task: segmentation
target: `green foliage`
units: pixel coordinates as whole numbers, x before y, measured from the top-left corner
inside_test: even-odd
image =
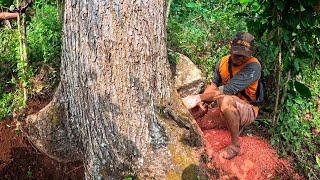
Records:
[[[320,106],[319,102],[320,94],[320,78],[319,80],[320,74],[320,70],[319,66],[315,66],[317,67],[305,67],[303,68],[303,72],[304,76],[302,78],[301,76],[301,81],[308,85],[310,90],[311,90],[311,99],[309,99],[304,103],[312,103],[311,108],[312,106],[312,110],[310,111],[312,114],[313,120],[311,123],[311,125],[320,131],[320,112],[317,112],[317,108],[319,108]]]
[[[317,133],[320,129],[320,112],[317,112],[317,103],[320,86],[320,81],[318,77],[320,76],[320,69],[313,69],[309,67],[304,67],[302,72],[307,75],[300,79],[311,88],[311,99],[304,98],[298,94],[291,93],[283,106],[283,109],[277,126],[273,129],[272,144],[278,148],[283,155],[290,155],[296,158],[298,168],[302,173],[308,176],[308,178],[315,178],[320,172],[316,159],[320,151],[317,144],[320,144],[320,138]]]
[[[28,9],[29,15],[34,14],[34,16],[28,17],[27,25],[28,57],[28,63],[21,60],[19,45],[19,34],[15,26],[11,29],[7,29],[1,28],[0,33],[0,109],[0,120],[10,116],[14,110],[20,111],[24,106],[22,87],[27,87],[32,93],[30,79],[39,73],[41,67],[45,66],[49,69],[53,69],[49,74],[49,80],[55,82],[58,78],[58,71],[60,64],[61,40],[61,34],[62,24],[58,9],[54,3],[43,0],[35,1],[35,5],[30,9]],[[0,6],[9,6],[14,2],[10,1],[0,1]],[[2,2],[6,2],[8,4],[3,4]]]
[[[21,136],[22,134],[22,130],[20,129],[15,129],[15,133],[17,136]]]
[[[319,24],[320,20],[320,13],[315,11],[315,7],[318,2],[317,0],[305,1],[293,0],[295,1],[281,1],[274,0],[270,1],[264,1],[260,5],[258,1],[251,1],[244,7],[247,7],[255,3],[259,8],[251,11],[245,15],[249,31],[259,38],[264,38],[268,43],[281,49],[283,62],[281,68],[285,71],[291,71],[293,76],[295,76],[301,73],[301,67],[306,64],[311,65],[312,63],[319,62],[320,58],[319,54],[320,48],[320,43],[319,39],[320,35],[320,28]]]
[[[244,31],[246,28],[244,22],[234,16],[240,6],[235,6],[227,0],[211,1],[181,0],[179,1],[173,1],[170,12],[168,24],[168,47],[172,50],[187,55],[196,64],[205,71],[209,80],[212,76],[212,72],[215,63],[228,53],[228,44],[237,31]]]
[[[7,94],[2,94],[2,96],[0,96],[0,121],[5,118],[9,116],[12,112],[13,111],[13,107],[14,95],[10,93],[5,93]]]
[[[6,7],[6,8],[10,7],[10,4],[11,6],[14,2],[14,0],[0,0],[0,6],[1,8]]]
[[[320,22],[319,12],[315,12],[315,7],[318,0],[303,1],[297,0],[288,1],[280,0],[261,1],[257,0],[206,0],[202,1],[194,0],[173,0],[170,11],[167,29],[168,34],[169,60],[172,65],[177,63],[177,52],[185,54],[207,74],[207,78],[211,79],[214,64],[228,53],[228,44],[237,31],[248,31],[256,36],[257,51],[255,56],[263,62],[264,75],[273,79],[276,72],[276,64],[278,64],[278,53],[282,52],[282,61],[279,66],[282,77],[281,82],[283,89],[287,89],[287,98],[284,98],[277,126],[271,129],[272,134],[271,139],[272,144],[279,149],[282,155],[290,155],[294,157],[299,170],[311,179],[318,176],[320,167],[319,147],[320,141],[319,136],[316,132],[320,132],[320,115],[317,109],[317,102],[320,95],[320,70],[319,66],[320,38]],[[19,55],[19,37],[16,29],[0,29],[0,120],[10,116],[14,110],[21,108],[23,102],[21,89],[22,85],[19,79],[24,83],[29,82],[30,78],[38,73],[40,68],[44,66],[55,69],[52,77],[57,78],[58,74],[61,43],[61,34],[62,24],[57,6],[54,2],[45,0],[37,0],[30,14],[36,14],[29,19],[27,28],[29,63],[32,71],[22,72],[26,67],[25,63],[21,62]],[[13,0],[0,0],[0,7],[8,7],[13,4]],[[269,84],[270,88],[267,94],[268,98],[274,100],[273,84]],[[265,126],[270,126],[270,123],[265,122]],[[126,179],[133,179],[129,175]],[[271,100],[269,105],[274,106]],[[291,73],[291,77],[286,76]]]
[[[266,64],[265,70],[268,71],[267,75],[277,74],[275,65],[279,65],[278,72],[282,73],[285,78],[287,72],[290,72],[292,78],[289,79],[296,89],[301,95],[310,97],[310,92],[306,85],[300,83],[296,78],[301,74],[302,68],[305,64],[311,66],[319,62],[319,56],[320,46],[319,35],[320,37],[320,27],[319,25],[320,13],[315,12],[315,7],[318,2],[314,0],[310,1],[301,1],[297,0],[293,1],[263,1],[251,0],[245,2],[245,3],[238,1],[235,2],[243,5],[243,10],[237,14],[241,14],[246,19],[249,31],[257,37],[263,46],[274,50],[267,53],[259,51],[260,60],[261,59],[265,60]],[[281,79],[283,89],[286,89],[286,82],[285,84],[286,78]],[[281,49],[282,62],[278,62],[278,55]],[[251,7],[251,11],[246,10]]]
[[[320,167],[320,156],[316,156],[316,160],[318,167],[319,169]]]
[[[17,64],[18,51],[17,47],[19,47],[18,34],[17,30],[4,29],[0,31],[0,93],[2,92],[6,82],[10,81],[11,77],[16,71],[15,67]]]
[[[319,136],[315,132],[320,132],[320,116],[316,109],[317,99],[320,94],[319,70],[314,67],[319,67],[320,38],[319,11],[315,11],[318,0],[304,1],[295,0],[291,1],[277,0],[266,1],[254,0],[211,1],[181,0],[172,2],[168,24],[168,46],[173,51],[185,54],[206,72],[209,80],[214,65],[220,58],[228,53],[227,44],[237,31],[248,31],[256,37],[256,56],[262,62],[264,74],[266,79],[268,106],[266,110],[273,110],[275,98],[274,83],[275,75],[280,72],[281,96],[280,101],[284,103],[280,107],[279,123],[272,130],[272,142],[280,151],[284,155],[292,155],[297,160],[299,169],[310,178],[315,178],[319,171],[319,144]],[[175,56],[169,51],[169,59],[171,63],[175,63]],[[281,51],[281,60],[278,58]]]
[[[1,120],[7,117],[12,113],[15,106],[15,99],[14,90],[16,85],[11,80],[18,76],[17,64],[19,56],[19,49],[18,31],[9,29],[4,29],[0,31],[0,120]]]
[[[179,54],[174,52],[170,50],[168,52],[168,59],[170,64],[175,67],[178,62]]]
[[[33,175],[32,171],[28,170],[26,175],[27,175],[28,178],[32,178],[33,176]]]
[[[23,93],[21,89],[18,87],[14,87],[14,85],[19,85],[15,79],[16,78],[12,78],[10,85],[11,90],[5,90],[5,91],[0,93],[0,121],[6,118],[11,116],[14,110],[19,111],[25,106],[23,97]]]
[[[280,108],[279,122],[273,130],[272,139],[273,145],[277,146],[283,155],[289,154],[295,157],[298,167],[304,174],[310,178],[315,178],[320,172],[316,165],[316,157],[319,152],[319,148],[316,148],[320,138],[313,134],[314,129],[319,130],[319,114],[316,109],[316,98],[319,96],[320,82],[313,77],[319,77],[319,72],[314,69],[320,61],[319,55],[320,45],[320,28],[319,24],[320,16],[319,12],[315,12],[315,7],[318,2],[317,0],[305,1],[294,0],[290,1],[279,0],[263,1],[252,0],[240,2],[240,0],[236,2],[243,6],[244,11],[238,13],[246,18],[249,31],[255,35],[265,47],[272,49],[269,55],[264,50],[259,52],[262,60],[263,58],[267,65],[268,73],[271,77],[278,72],[284,77],[280,79],[282,90],[282,102],[284,102]],[[254,5],[257,8],[251,8],[251,11],[245,11]],[[281,51],[281,62],[277,57]]]
[[[131,176],[128,176],[123,179],[125,180],[131,180],[135,179]]]
[[[56,68],[60,68],[60,64],[61,40],[61,33],[62,25],[61,21],[59,17],[57,8],[53,5],[47,5],[38,10],[36,15],[32,19],[29,25],[27,30],[29,46],[30,60],[35,67],[40,63],[44,63],[52,66]]]
[[[298,81],[294,81],[294,86],[296,90],[302,97],[311,98],[311,92],[309,88],[304,84]]]

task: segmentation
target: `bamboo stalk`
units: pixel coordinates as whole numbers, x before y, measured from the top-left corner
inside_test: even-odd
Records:
[[[276,86],[276,96],[274,109],[272,121],[272,125],[275,126],[277,124],[278,120],[278,110],[280,95],[281,76],[282,72],[281,70],[282,58],[282,51],[281,36],[280,29],[279,25],[277,29],[278,41],[278,46],[279,50],[278,55],[278,59],[276,71],[277,75]],[[281,18],[279,13],[278,16],[278,22],[280,22]]]
[[[281,76],[282,72],[282,43],[281,39],[278,39],[278,43],[279,51],[278,55],[277,72],[277,76],[276,93],[276,97],[274,109],[272,123],[273,127],[274,126],[277,124],[278,120],[278,110],[280,95]],[[280,31],[280,27],[279,26],[277,30],[278,38],[282,37],[279,35],[281,35]],[[280,15],[278,15],[278,21],[282,20],[281,19]]]
[[[281,99],[280,104],[283,104],[287,96],[288,88],[288,84],[291,79],[291,70],[289,70],[287,74],[287,79],[284,87],[283,94]]]
[[[290,70],[287,74],[287,78],[286,82],[284,86],[283,93],[280,101],[280,105],[283,105],[285,101],[286,97],[287,99],[288,85],[290,84],[288,84],[291,79],[291,72]],[[280,116],[280,112],[281,113],[283,108],[278,108],[277,115],[273,121],[274,123],[273,125],[275,126],[279,120]]]
[[[280,70],[281,66],[280,68],[282,60],[282,59],[281,46],[279,51],[278,58],[278,62],[277,73],[278,77],[277,75],[276,93],[276,97],[274,110],[272,123],[274,127],[277,123],[278,119],[277,115],[278,117],[278,110],[280,95],[281,73],[281,68]]]
[[[20,49],[19,47],[20,53],[21,62],[25,65],[21,70],[21,72],[23,76],[27,76],[27,66],[28,62],[27,55],[27,48],[26,29],[26,22],[25,13],[19,13],[19,15],[17,17],[17,21],[19,34],[20,38],[19,37],[20,45]],[[26,86],[26,82],[22,82],[23,96],[23,106],[25,106],[27,102],[28,94],[27,88]],[[17,0],[17,7],[19,7],[23,4],[19,1],[21,0]],[[26,81],[26,79],[25,79],[21,81]]]
[[[170,10],[171,4],[173,0],[169,0],[167,5],[166,18],[166,24],[167,24],[170,12]]]

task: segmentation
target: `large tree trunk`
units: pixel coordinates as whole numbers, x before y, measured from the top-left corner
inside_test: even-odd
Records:
[[[64,31],[62,53],[61,82],[54,99],[49,105],[36,114],[27,117],[27,130],[29,137],[39,149],[56,159],[63,161],[70,161],[80,159],[84,161],[86,178],[95,179],[104,178],[108,179],[122,177],[128,175],[136,176],[144,179],[148,178],[163,179],[180,178],[183,173],[191,173],[185,171],[197,169],[192,167],[199,164],[199,158],[201,150],[201,133],[189,113],[183,106],[175,90],[171,90],[171,73],[167,59],[165,17],[165,0],[147,1],[102,0],[90,1],[66,0],[64,19]]]

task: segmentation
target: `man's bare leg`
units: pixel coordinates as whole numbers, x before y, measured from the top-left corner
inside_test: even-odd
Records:
[[[226,95],[219,99],[219,106],[225,120],[227,126],[231,134],[231,145],[228,146],[222,151],[221,156],[226,159],[231,159],[239,154],[240,150],[239,136],[240,116],[238,111],[236,107],[236,103],[234,99],[230,96]]]

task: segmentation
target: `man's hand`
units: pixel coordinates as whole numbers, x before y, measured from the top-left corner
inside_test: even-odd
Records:
[[[219,90],[217,86],[216,85],[212,83],[213,84],[208,85],[203,93],[204,94],[212,92]]]
[[[201,101],[200,95],[190,95],[184,98],[182,98],[184,105],[188,108],[186,109],[190,109],[198,105]]]
[[[220,89],[214,88],[216,89],[212,88],[208,89],[208,87],[204,93],[200,95],[202,101],[207,102],[211,102],[215,100],[221,96],[222,95],[224,95],[218,90]]]

